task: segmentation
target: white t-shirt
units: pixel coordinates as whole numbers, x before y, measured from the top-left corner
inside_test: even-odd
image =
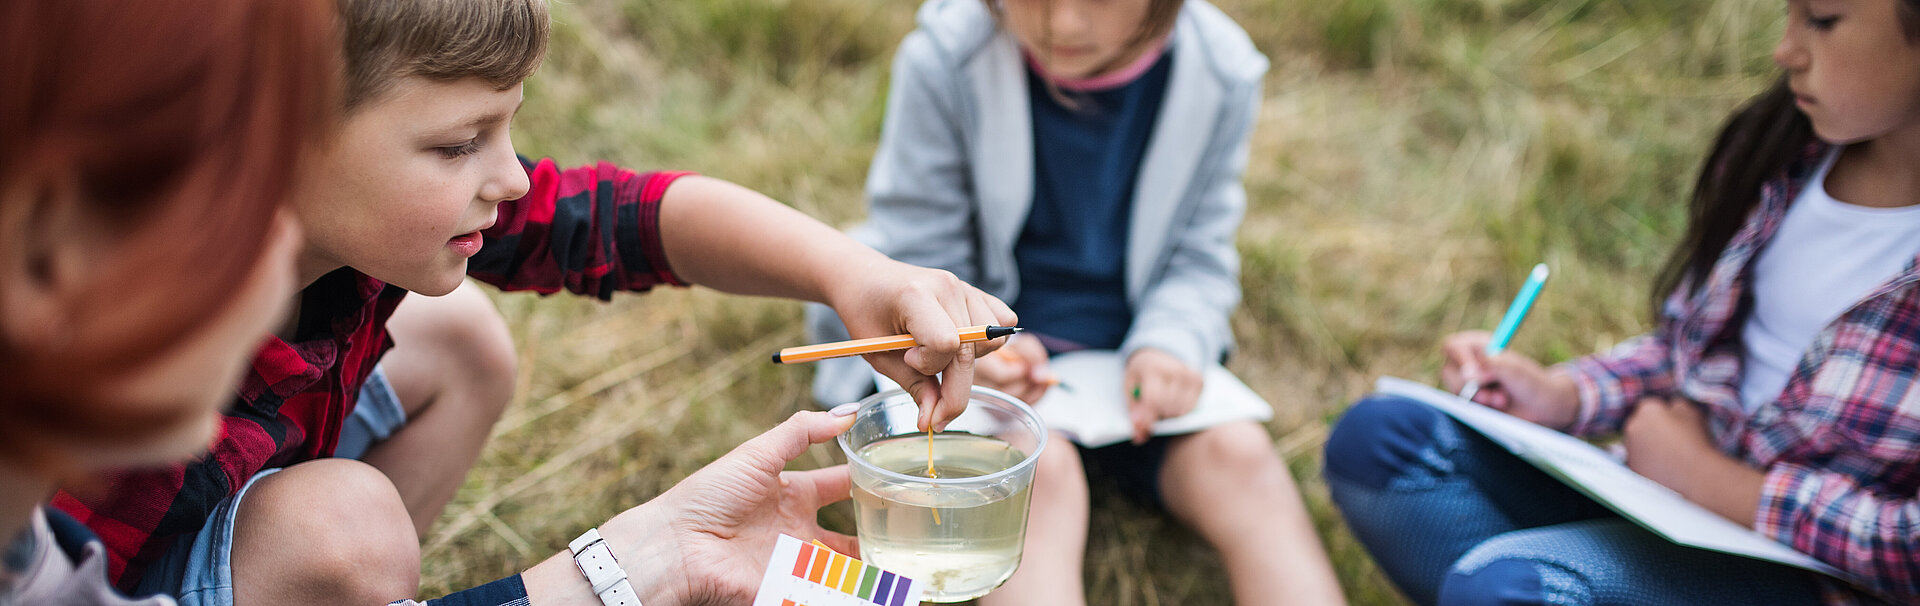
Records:
[[[1871,292],[1902,272],[1920,251],[1920,205],[1892,208],[1861,207],[1830,197],[1823,183],[1839,152],[1839,147],[1827,156],[1790,207],[1777,232],[1758,257],[1752,275],[1753,307],[1742,328],[1744,366],[1740,388],[1741,403],[1750,412],[1777,399],[1809,346],[1826,326]]]

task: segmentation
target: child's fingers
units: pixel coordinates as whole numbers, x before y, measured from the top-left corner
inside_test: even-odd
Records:
[[[1144,444],[1151,436],[1152,424],[1157,421],[1157,415],[1148,406],[1136,405],[1130,411],[1131,421],[1134,429],[1132,443],[1136,445]]]
[[[1489,408],[1505,412],[1509,410],[1510,406],[1509,398],[1503,390],[1484,388],[1476,394],[1475,401],[1480,403]]]
[[[911,396],[919,410],[916,427],[926,431],[932,427],[933,408],[942,397],[939,378],[923,374],[903,363],[898,357],[872,354],[867,358],[875,370],[899,384],[905,392]]]
[[[944,285],[925,296],[909,296],[902,303],[902,316],[908,332],[918,345],[907,350],[902,358],[909,366],[925,375],[934,375],[948,369],[963,347],[959,339],[958,328],[980,324],[972,321],[966,296],[951,285]]]
[[[967,299],[967,308],[969,320],[968,326],[984,324],[988,325],[1011,326],[1017,321],[1017,317],[1002,301],[976,289],[969,287],[970,293]],[[1009,344],[1015,335],[1006,337],[976,342],[974,348],[976,356],[985,356]]]
[[[940,397],[933,407],[932,426],[937,429],[942,429],[951,421],[964,412],[971,398],[971,392],[974,380],[975,355],[971,343],[963,346],[947,368],[942,373],[939,384]]]
[[[1005,390],[1016,388],[1017,383],[1028,381],[1030,366],[1019,359],[1014,348],[1004,348],[993,355],[977,358],[974,366],[976,383]]]
[[[1442,343],[1443,355],[1445,359],[1443,370],[1443,380],[1447,373],[1445,369],[1450,368],[1454,370],[1454,376],[1458,384],[1448,385],[1450,389],[1457,390],[1468,381],[1483,381],[1488,378],[1484,376],[1485,368],[1485,349],[1491,338],[1491,334],[1484,331],[1467,331],[1448,336]]]

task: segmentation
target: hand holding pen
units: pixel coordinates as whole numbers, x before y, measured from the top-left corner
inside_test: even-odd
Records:
[[[976,384],[1005,392],[1029,404],[1037,404],[1050,389],[1060,385],[1060,379],[1052,372],[1049,362],[1049,352],[1039,339],[1029,335],[1019,335],[1009,338],[999,350],[978,360],[976,364]]]
[[[968,342],[957,334],[959,328],[984,325],[1013,326],[1019,322],[1016,315],[1004,302],[959,280],[948,272],[918,267],[883,258],[870,264],[841,267],[832,286],[836,287],[821,300],[834,309],[854,338],[907,334],[912,336],[901,348],[861,354],[876,371],[901,385],[920,407],[919,428],[941,428],[966,409],[972,387],[975,358],[997,349],[1004,339],[988,339]]]
[[[962,354],[971,353],[974,347],[980,347],[985,355],[997,349],[1005,339],[1018,333],[1021,328],[987,325],[980,325],[955,329],[935,328],[924,333],[912,333],[783,348],[772,355],[771,360],[774,364],[796,364],[842,357],[863,356],[885,375],[885,369],[881,362],[889,355],[899,356],[896,352],[905,352],[910,360],[914,351],[923,351],[931,346],[929,341],[951,339],[962,348]],[[914,396],[921,409],[917,427],[927,431],[938,431],[965,410],[968,398],[951,396],[941,392],[956,385],[971,391],[974,356],[962,355],[966,374],[958,380],[946,370],[936,379],[945,379],[945,385],[903,381],[888,375]],[[935,405],[929,405],[922,394],[940,398]]]
[[[1462,397],[1547,427],[1565,430],[1574,422],[1578,406],[1578,392],[1571,378],[1562,373],[1545,368],[1531,358],[1505,351],[1506,346],[1521,324],[1539,293],[1548,274],[1543,263],[1535,267],[1521,291],[1510,306],[1495,332],[1470,331],[1453,334],[1443,340],[1442,347],[1446,362],[1442,369],[1442,381],[1449,391],[1457,391]]]

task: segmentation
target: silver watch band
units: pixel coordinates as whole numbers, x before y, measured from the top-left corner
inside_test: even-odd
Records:
[[[603,537],[593,527],[569,544],[569,550],[573,554],[576,565],[590,583],[593,591],[606,606],[642,606],[640,601],[625,572],[621,567]]]

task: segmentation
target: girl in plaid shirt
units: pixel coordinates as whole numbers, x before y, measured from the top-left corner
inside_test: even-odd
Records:
[[[1920,32],[1920,0],[1787,0],[1790,18],[1773,57],[1786,76],[1735,115],[1721,135],[1696,185],[1689,230],[1661,278],[1656,330],[1606,351],[1548,369],[1520,354],[1484,355],[1487,333],[1461,333],[1446,338],[1443,380],[1451,390],[1471,379],[1483,383],[1477,402],[1577,436],[1622,435],[1630,467],[1706,508],[1843,570],[1851,584],[1784,566],[1673,545],[1609,512],[1434,411],[1417,403],[1375,396],[1356,404],[1329,438],[1327,474],[1337,505],[1386,571],[1406,593],[1421,603],[1835,604],[1920,601],[1920,319]]]

